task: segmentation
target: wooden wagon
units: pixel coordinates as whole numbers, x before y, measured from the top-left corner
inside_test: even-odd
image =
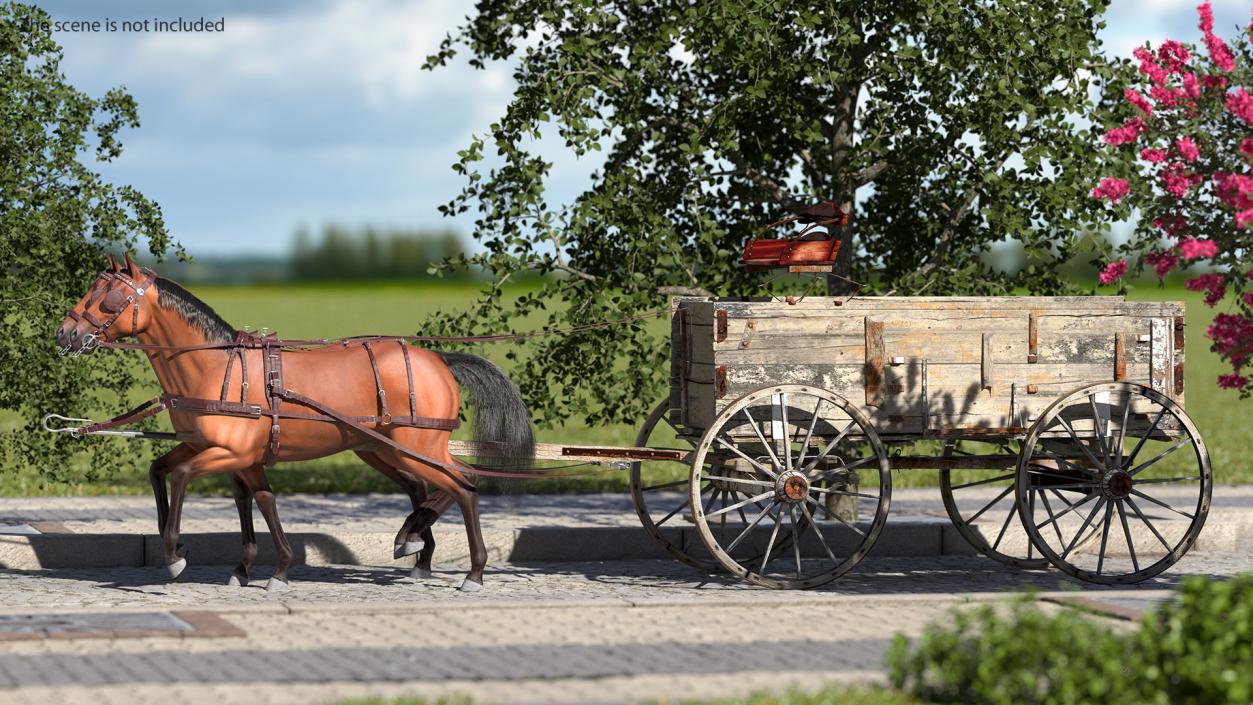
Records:
[[[682,561],[707,569],[719,568],[768,587],[811,587],[830,581],[856,565],[874,545],[888,516],[892,470],[938,468],[944,504],[958,531],[981,553],[1024,569],[1054,566],[1083,580],[1114,584],[1140,581],[1167,569],[1193,545],[1208,510],[1211,488],[1210,458],[1194,425],[1183,410],[1183,303],[1130,301],[1112,297],[894,297],[774,299],[680,298],[673,301],[671,392],[641,430],[638,447],[679,443],[690,471],[688,480],[647,485],[650,472],[639,462],[632,469],[632,493],[644,526],[660,544]],[[685,544],[671,527],[684,520],[696,523],[702,545]]]

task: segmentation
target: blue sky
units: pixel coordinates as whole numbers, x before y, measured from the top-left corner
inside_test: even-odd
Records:
[[[280,253],[286,251],[296,228],[329,222],[414,227],[455,227],[468,234],[473,219],[445,220],[436,209],[457,194],[463,181],[449,168],[475,132],[482,133],[508,102],[512,87],[509,67],[499,65],[476,71],[462,62],[431,73],[418,69],[446,32],[457,26],[471,5],[463,0],[112,0],[34,0],[56,19],[226,18],[222,34],[121,33],[57,34],[65,49],[63,69],[72,83],[96,95],[113,86],[125,86],[139,102],[143,127],[125,134],[125,155],[102,170],[112,181],[132,184],[161,205],[172,234],[194,254]],[[1127,56],[1137,44],[1169,38],[1197,41],[1195,0],[1113,0],[1103,38],[1109,52]],[[554,144],[547,154],[556,164],[552,186],[555,196],[575,193],[595,164],[575,161]],[[1246,2],[1219,0],[1214,3],[1218,33],[1230,37],[1235,24],[1247,24],[1251,6]]]

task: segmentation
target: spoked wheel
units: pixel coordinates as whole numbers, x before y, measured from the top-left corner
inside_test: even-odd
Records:
[[[1108,584],[1135,583],[1157,575],[1178,561],[1194,543],[1208,514],[1212,487],[1210,458],[1194,424],[1178,404],[1155,390],[1136,384],[1118,382],[1087,385],[1055,402],[1033,426],[1024,443],[1017,470],[1017,503],[1025,528],[1038,549],[1054,566],[1082,580]]]
[[[777,385],[755,391],[728,405],[704,434],[693,458],[689,485],[690,503],[701,540],[722,566],[736,576],[769,588],[810,588],[829,582],[853,568],[874,545],[887,519],[892,489],[887,452],[865,414],[833,392],[801,385]],[[856,499],[851,512],[827,509],[829,496]]]
[[[1015,488],[1015,469],[1007,467],[987,470],[970,469],[940,470],[940,487],[943,503],[956,530],[970,545],[982,554],[1004,564],[1024,569],[1037,570],[1049,568],[1049,563],[1034,546],[1023,526],[1017,510]],[[962,439],[945,443],[944,457],[1008,456],[1012,452],[1008,441],[997,441]]]
[[[634,505],[643,527],[656,543],[681,562],[706,571],[719,571],[721,566],[710,556],[696,557],[682,548],[683,527],[690,519],[688,485],[688,465],[682,461],[657,461],[632,462],[630,476],[630,491]],[[691,442],[682,439],[668,418],[669,402],[662,402],[649,415],[636,438],[636,447],[691,447]]]

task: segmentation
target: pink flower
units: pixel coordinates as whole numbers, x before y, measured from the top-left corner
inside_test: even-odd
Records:
[[[1174,40],[1165,40],[1160,46],[1158,50],[1158,55],[1161,61],[1169,72],[1174,73],[1180,72],[1183,67],[1191,58],[1190,54],[1186,47],[1180,43]]]
[[[1110,130],[1103,136],[1103,140],[1108,144],[1112,146],[1117,146],[1136,141],[1139,134],[1145,131],[1145,125],[1142,118],[1136,117],[1128,120],[1121,126]]]
[[[1132,53],[1140,62],[1139,70],[1147,76],[1153,84],[1160,85],[1166,82],[1168,78],[1168,73],[1157,62],[1153,54],[1143,47],[1137,47]]]
[[[1173,252],[1166,250],[1167,251],[1151,252],[1145,255],[1145,262],[1154,268],[1160,280],[1177,266],[1178,258]]]
[[[1220,89],[1225,88],[1227,84],[1227,80],[1225,77],[1213,75],[1207,75],[1202,78],[1202,83],[1206,89]]]
[[[1124,92],[1125,99],[1135,107],[1147,115],[1151,116],[1153,111],[1152,106],[1144,96],[1134,89],[1126,89]]]
[[[1215,172],[1212,177],[1216,183],[1216,194],[1223,203],[1234,210],[1241,211],[1253,209],[1253,176],[1241,174],[1233,174],[1222,172]]]
[[[1243,228],[1252,222],[1253,222],[1253,209],[1245,209],[1247,210],[1238,211],[1235,216],[1237,227]]]
[[[1186,230],[1187,224],[1183,217],[1178,215],[1173,215],[1156,218],[1152,223],[1153,227],[1163,230],[1172,237],[1179,238]]]
[[[1195,142],[1188,136],[1179,138],[1176,145],[1180,155],[1188,162],[1193,162],[1199,157],[1199,151]]]
[[[1140,158],[1152,163],[1160,163],[1166,160],[1167,156],[1167,152],[1161,149],[1145,148],[1139,152]]]
[[[1211,240],[1201,240],[1193,238],[1188,238],[1180,243],[1179,247],[1183,258],[1188,260],[1213,257],[1218,254],[1218,245]]]
[[[1253,139],[1249,138],[1245,138],[1240,143],[1238,149],[1246,158],[1253,158]]]
[[[1243,301],[1246,306],[1253,308],[1253,292],[1246,292],[1243,296]]]
[[[1093,189],[1092,196],[1097,199],[1106,198],[1112,203],[1116,203],[1130,192],[1128,181],[1124,179],[1112,177],[1103,177],[1098,186]]]
[[[1109,285],[1121,278],[1126,272],[1129,266],[1124,259],[1119,260],[1109,263],[1098,276],[1102,285]]]
[[[1185,173],[1185,166],[1181,163],[1173,163],[1168,165],[1161,175],[1164,188],[1173,195],[1182,198],[1195,185],[1203,179],[1200,175]]]
[[[1215,34],[1208,33],[1203,36],[1203,40],[1209,52],[1211,58],[1217,67],[1224,72],[1232,72],[1235,68],[1234,56],[1229,48],[1223,40]]]
[[[1158,102],[1160,107],[1168,109],[1177,106],[1186,96],[1185,89],[1179,88],[1174,89],[1155,85],[1150,88],[1149,92],[1152,99]]]
[[[1197,76],[1192,73],[1184,73],[1182,77],[1183,87],[1188,96],[1194,99],[1200,97],[1201,90]]]
[[[1218,386],[1228,389],[1242,389],[1248,382],[1247,378],[1238,374],[1232,373],[1233,374],[1220,375],[1217,379]]]
[[[1208,274],[1185,281],[1185,287],[1191,291],[1205,291],[1207,294],[1204,301],[1206,305],[1212,307],[1225,296],[1226,288],[1221,275],[1217,274]]]
[[[1245,121],[1246,123],[1253,124],[1253,95],[1250,95],[1245,89],[1241,88],[1227,95],[1226,100],[1226,106],[1228,111]]]
[[[1198,5],[1197,10],[1199,18],[1199,27],[1203,33],[1211,33],[1213,30],[1213,17],[1211,4],[1208,0]]]
[[[1253,320],[1241,315],[1221,313],[1216,315],[1211,325],[1207,328],[1206,336],[1214,341],[1214,350],[1221,355],[1227,357],[1238,364],[1247,359],[1253,350]]]

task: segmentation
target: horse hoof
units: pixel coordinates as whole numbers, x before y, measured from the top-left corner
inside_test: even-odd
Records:
[[[232,573],[228,580],[227,585],[233,587],[246,587],[248,584],[248,578],[237,573]]]
[[[414,567],[410,573],[410,577],[417,579],[428,579],[433,577],[433,573],[430,569],[419,567]]]
[[[394,545],[394,551],[393,555],[394,559],[398,559],[407,556],[419,553],[424,548],[424,542],[420,540],[416,541],[412,541]]]
[[[481,591],[483,587],[482,583],[467,577],[460,586],[460,591],[465,592],[476,592]]]
[[[180,558],[167,566],[167,571],[171,579],[172,580],[176,580],[186,568],[187,562],[185,558]]]
[[[288,582],[272,577],[268,581],[265,589],[268,591],[279,592],[287,590],[289,586]]]

